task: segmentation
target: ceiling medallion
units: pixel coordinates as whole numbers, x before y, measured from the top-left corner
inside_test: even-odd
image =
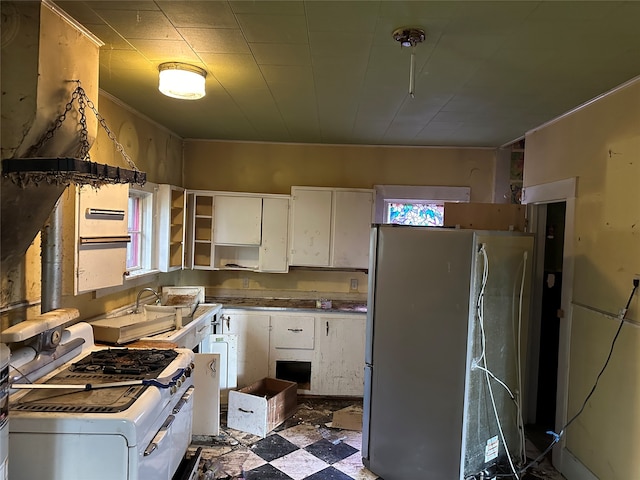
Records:
[[[426,37],[424,29],[412,27],[402,27],[393,31],[392,35],[395,40],[400,43],[401,47],[412,47],[410,67],[409,92],[410,96],[414,99],[414,88],[415,66],[415,46],[424,41]]]

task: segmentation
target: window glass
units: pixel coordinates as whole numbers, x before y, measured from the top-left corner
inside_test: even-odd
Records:
[[[444,205],[433,203],[405,203],[387,202],[387,210],[386,223],[420,226],[440,226],[444,225]]]
[[[127,246],[127,262],[126,266],[129,271],[141,268],[141,233],[142,217],[141,198],[134,194],[130,194],[128,204],[128,233],[131,239]]]
[[[373,185],[376,192],[375,209],[375,223],[387,223],[426,226],[444,226],[444,206],[446,202],[468,202],[470,198],[470,187],[420,186],[387,185]]]
[[[148,183],[138,188],[130,188],[129,192],[128,213],[128,233],[130,237],[130,241],[127,246],[127,271],[130,278],[157,270],[157,248],[154,242],[154,229],[157,228],[154,221],[156,215],[155,211],[156,195],[157,188]]]

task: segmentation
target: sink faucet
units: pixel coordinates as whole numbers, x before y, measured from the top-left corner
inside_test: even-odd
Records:
[[[157,299],[156,303],[158,304],[161,302],[161,298],[157,292],[151,288],[147,287],[140,290],[137,295],[136,301],[135,312],[138,313],[139,311],[139,307],[140,299],[143,293],[143,292],[147,291],[152,293],[156,298]]]

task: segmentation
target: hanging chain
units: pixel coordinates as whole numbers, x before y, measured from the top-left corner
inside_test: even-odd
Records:
[[[71,99],[66,105],[63,113],[58,116],[54,124],[31,150],[36,152],[49,140],[54,136],[55,131],[59,129],[73,107],[73,103],[77,100],[78,104],[80,131],[80,146],[79,157],[83,160],[90,161],[88,131],[86,119],[85,108],[88,107],[95,115],[99,123],[107,134],[108,138],[114,142],[116,149],[122,156],[127,163],[133,170],[138,171],[136,165],[125,151],[123,146],[118,142],[115,136],[108,127],[104,118],[98,111],[94,104],[88,97],[81,85],[79,80],[75,80],[77,87],[73,92]]]

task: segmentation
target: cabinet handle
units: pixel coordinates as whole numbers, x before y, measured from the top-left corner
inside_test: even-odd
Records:
[[[255,412],[252,410],[247,410],[242,408],[238,408],[238,410],[244,413],[248,413],[252,414]]]
[[[329,334],[329,323],[330,322],[326,321],[326,336],[330,335]]]
[[[300,328],[295,329],[291,328],[287,328],[289,329],[287,330],[295,333],[298,333],[303,331],[303,329],[298,329]]]
[[[226,316],[222,316],[222,320],[225,321],[226,321],[227,327],[228,330],[230,327],[230,316],[228,315]]]

